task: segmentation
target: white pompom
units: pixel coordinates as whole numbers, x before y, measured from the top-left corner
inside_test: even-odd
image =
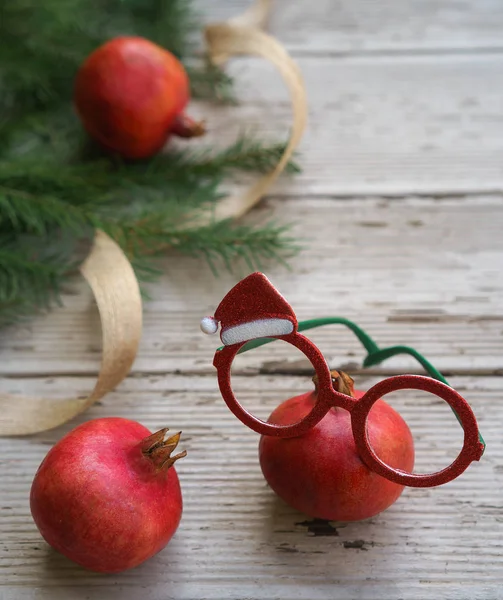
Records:
[[[218,329],[218,323],[213,317],[207,316],[202,318],[200,324],[200,328],[203,333],[210,335],[212,335],[216,333]]]

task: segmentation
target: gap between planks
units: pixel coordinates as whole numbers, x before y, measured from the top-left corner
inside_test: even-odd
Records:
[[[501,270],[503,251],[501,204],[492,197],[439,203],[414,199],[388,203],[379,199],[344,201],[311,198],[302,203],[291,199],[266,201],[246,219],[268,220],[273,213],[281,223],[294,222],[293,235],[304,236],[307,230],[312,232],[303,252],[292,260],[292,271],[270,264],[265,272],[294,308],[299,319],[330,315],[343,315],[361,325],[381,346],[408,344],[418,349],[443,372],[469,374],[500,374],[503,367],[503,274]],[[144,306],[144,331],[133,373],[215,373],[210,363],[220,340],[200,334],[199,321],[204,314],[212,314],[222,297],[246,271],[212,277],[202,260],[181,258],[172,253],[163,262],[163,275],[149,290],[151,298]],[[98,315],[85,283],[73,279],[64,298],[64,307],[11,330],[0,338],[1,359],[0,371],[4,376],[83,374],[96,374],[101,353],[101,334]],[[342,328],[328,327],[307,332],[325,355],[331,366],[349,365],[356,371],[364,352],[353,336]],[[262,365],[286,358],[277,343],[241,357],[247,371],[258,373]],[[398,359],[387,362],[382,368],[389,372],[417,369],[416,363]]]
[[[130,379],[130,394],[114,393],[66,426],[27,438],[0,440],[2,485],[0,502],[3,507],[0,542],[1,600],[55,600],[111,597],[116,590],[122,600],[132,600],[139,593],[135,586],[148,589],[149,598],[185,600],[228,599],[247,597],[254,600],[301,598],[305,600],[343,598],[464,600],[461,589],[474,594],[470,598],[497,598],[503,564],[500,490],[503,476],[503,452],[500,430],[502,378],[455,378],[452,383],[471,401],[488,445],[487,456],[450,485],[428,490],[407,490],[393,507],[371,520],[355,524],[317,523],[279,502],[263,480],[257,461],[258,436],[248,430],[226,409],[210,376]],[[49,447],[78,422],[111,414],[141,421],[152,430],[169,417],[170,425],[185,431],[184,442],[190,452],[178,469],[184,492],[185,511],[180,529],[168,548],[136,570],[105,578],[83,571],[60,556],[50,552],[29,517],[28,493],[33,473]],[[416,394],[403,405],[405,415],[419,418],[424,448],[432,460],[443,457],[443,447],[437,447],[438,438],[449,445],[457,428],[455,420],[445,425],[429,420],[428,408],[419,409]],[[260,382],[256,378],[250,385],[252,409],[271,408],[277,400],[272,393],[259,395]],[[276,381],[277,390],[283,398],[298,392],[297,381],[283,376]],[[64,378],[47,386],[55,397],[65,397],[76,382]],[[39,388],[39,382],[18,382],[20,391],[29,392]],[[375,383],[375,378],[365,378],[358,383],[365,388]],[[82,378],[83,389],[91,382]]]
[[[256,370],[251,369],[245,370],[233,370],[234,374],[243,377],[269,376],[273,374],[280,375],[289,375],[299,377],[311,376],[313,370],[308,363],[301,367],[293,365],[286,361],[277,364],[267,365]],[[353,376],[388,376],[399,375],[404,373],[422,375],[426,374],[423,369],[358,368],[352,364],[343,364],[337,365],[331,365],[329,368],[343,370]],[[64,371],[46,371],[42,374],[38,372],[22,372],[18,374],[0,374],[0,382],[3,380],[32,379],[66,377],[70,378],[97,377],[98,373],[94,371],[87,371],[83,370],[78,372]],[[179,376],[190,376],[199,377],[212,376],[216,378],[216,371],[210,368],[207,372],[200,370],[191,370],[177,369],[164,371],[159,370],[153,371],[142,370],[131,373],[124,381],[135,378]],[[503,377],[503,366],[500,368],[486,369],[479,368],[457,369],[443,369],[442,374],[447,377],[468,377],[472,376],[483,377]]]
[[[448,0],[410,0],[406,3],[401,0],[320,0],[314,3],[309,0],[274,0],[267,30],[278,38],[293,56],[337,53],[424,52],[440,53],[452,51],[469,52],[488,51],[501,48],[501,32],[503,25],[503,11],[499,0],[465,0],[459,3]],[[215,0],[210,3],[196,0],[196,5],[204,16],[206,22],[223,20],[240,14],[250,6],[251,0]]]

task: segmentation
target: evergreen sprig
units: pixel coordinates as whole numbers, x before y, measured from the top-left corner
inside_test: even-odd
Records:
[[[222,197],[221,184],[233,170],[266,172],[273,168],[284,149],[284,144],[269,144],[244,136],[219,153],[208,150],[171,151],[147,161],[131,163],[101,153],[86,137],[71,105],[74,75],[82,61],[97,46],[113,36],[128,34],[144,36],[174,52],[185,63],[190,76],[193,95],[221,102],[233,101],[231,78],[206,60],[194,67],[194,41],[200,27],[188,0],[64,0],[0,0],[0,189],[0,327],[38,309],[46,309],[58,300],[65,278],[79,266],[80,246],[89,247],[96,228],[104,230],[123,247],[141,279],[147,280],[157,273],[154,259],[171,248],[191,256],[204,256],[215,273],[222,265],[231,269],[239,259],[250,268],[259,267],[264,260],[279,259],[296,248],[284,228],[271,224],[255,227],[211,219],[214,205]],[[190,226],[194,216],[205,217],[203,226]],[[299,170],[290,163],[288,172]]]

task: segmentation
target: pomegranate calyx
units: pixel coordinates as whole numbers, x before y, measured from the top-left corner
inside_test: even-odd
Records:
[[[332,385],[335,390],[339,392],[349,396],[354,397],[354,381],[349,375],[342,371],[334,370],[330,370]],[[315,386],[315,393],[318,388],[318,378],[316,374],[311,378]]]
[[[173,456],[170,454],[177,448],[182,432],[178,432],[164,439],[166,434],[170,429],[164,428],[144,439],[142,443],[142,451],[143,455],[151,460],[155,464],[158,469],[167,470],[178,460],[188,455],[185,450]]]
[[[174,120],[170,129],[172,134],[182,138],[190,138],[203,136],[206,132],[205,121],[196,121],[184,113],[180,113]]]

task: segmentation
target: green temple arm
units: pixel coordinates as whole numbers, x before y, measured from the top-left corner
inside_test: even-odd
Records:
[[[353,322],[347,319],[340,317],[324,317],[326,318],[309,319],[298,323],[298,332],[304,331],[326,325],[339,324],[348,327],[356,336],[367,351],[367,355],[363,362],[363,367],[368,367],[382,363],[385,360],[399,354],[408,354],[417,360],[428,374],[433,378],[438,380],[450,387],[452,387],[439,371],[422,355],[418,351],[411,347],[400,345],[380,349],[376,343],[366,332]],[[240,354],[259,347],[268,344],[277,340],[277,338],[262,338],[249,341],[243,345],[237,353]],[[479,431],[479,439],[485,448],[485,442]],[[459,417],[454,409],[452,409],[459,423]],[[222,350],[222,346],[217,350]]]

